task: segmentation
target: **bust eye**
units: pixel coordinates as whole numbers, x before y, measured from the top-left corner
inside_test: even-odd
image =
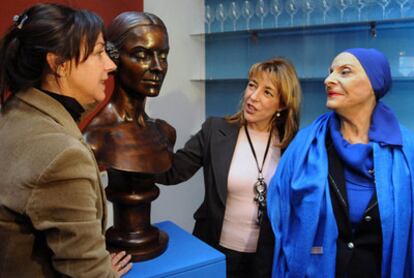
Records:
[[[138,59],[146,59],[148,58],[148,54],[144,51],[139,51],[135,53],[134,56]]]
[[[163,61],[167,60],[167,58],[168,54],[166,53],[160,53],[159,58],[161,60],[165,60]]]

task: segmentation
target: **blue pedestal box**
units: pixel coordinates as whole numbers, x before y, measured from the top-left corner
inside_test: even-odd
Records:
[[[150,260],[134,263],[132,269],[123,277],[127,278],[146,277],[163,277],[186,278],[191,278],[195,277],[200,278],[226,278],[225,256],[221,253],[179,227],[170,221],[165,221],[154,225],[168,234],[169,238],[168,246],[165,252],[159,256]]]

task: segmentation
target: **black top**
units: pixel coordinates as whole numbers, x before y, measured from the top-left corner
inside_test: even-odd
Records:
[[[373,277],[381,277],[382,245],[382,232],[377,197],[375,192],[370,202],[363,215],[362,220],[353,227],[350,220],[348,203],[345,184],[344,170],[343,163],[340,158],[333,145],[329,131],[327,134],[326,143],[328,154],[328,172],[329,188],[332,205],[338,229],[338,233],[336,259],[336,273],[335,277],[342,277],[353,278],[362,277],[366,278]]]
[[[80,105],[78,101],[71,97],[55,93],[39,88],[36,88],[50,96],[56,100],[63,105],[66,110],[70,113],[75,122],[78,122],[82,113],[86,110]]]

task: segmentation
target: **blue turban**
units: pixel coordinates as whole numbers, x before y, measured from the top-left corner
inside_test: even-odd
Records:
[[[377,100],[384,96],[389,90],[391,88],[392,82],[390,66],[388,60],[385,55],[381,52],[373,48],[369,49],[363,48],[352,48],[344,51],[351,54],[357,58],[364,69],[369,79]]]

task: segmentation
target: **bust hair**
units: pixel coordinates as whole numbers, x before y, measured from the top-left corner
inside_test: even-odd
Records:
[[[12,95],[19,91],[34,87],[39,87],[45,76],[50,73],[56,73],[49,66],[46,59],[47,53],[53,53],[58,57],[57,66],[61,65],[66,61],[74,59],[76,64],[85,61],[93,51],[95,44],[100,33],[103,33],[104,27],[103,23],[100,17],[90,11],[82,10],[78,10],[59,4],[35,4],[23,12],[19,17],[26,18],[23,23],[18,21],[12,25],[0,41],[0,96],[1,104],[4,105],[9,98],[8,90]]]
[[[130,30],[138,26],[158,26],[165,30],[168,39],[168,34],[165,25],[161,19],[155,15],[150,13],[129,11],[120,14],[112,20],[110,24],[107,29],[107,40],[113,43],[118,50],[121,50],[127,37]]]

